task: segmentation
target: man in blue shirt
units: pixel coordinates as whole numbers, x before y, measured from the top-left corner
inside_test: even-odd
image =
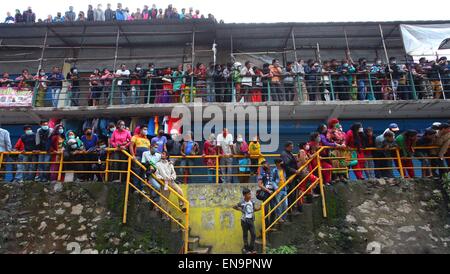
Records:
[[[51,90],[52,98],[52,104],[54,108],[58,107],[59,97],[62,88],[62,84],[64,79],[64,77],[60,70],[60,68],[56,66],[52,68],[52,73],[49,78],[48,76],[49,84],[50,85],[48,85]]]

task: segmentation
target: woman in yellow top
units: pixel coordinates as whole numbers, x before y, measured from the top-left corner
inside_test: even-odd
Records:
[[[256,174],[259,166],[265,160],[261,153],[261,145],[260,145],[258,136],[254,136],[248,146],[249,148],[248,152],[250,157],[251,163],[251,173],[252,175]]]
[[[150,141],[147,137],[148,133],[148,125],[141,125],[140,128],[139,134],[135,135],[131,138],[130,150],[130,154],[133,156],[136,161],[141,162],[142,156],[145,151],[149,151],[150,147]],[[133,171],[138,174],[142,179],[145,171],[141,168],[134,162],[132,166]],[[144,188],[143,187],[142,183],[139,179],[134,176],[132,176],[133,183],[140,189]]]

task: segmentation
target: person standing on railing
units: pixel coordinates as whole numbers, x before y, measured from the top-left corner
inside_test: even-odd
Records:
[[[297,81],[300,83],[301,87],[302,98],[298,98],[299,101],[307,101],[309,100],[308,93],[305,80],[305,61],[302,59],[298,59],[300,60],[296,61],[294,66],[293,69],[298,78]],[[299,93],[298,88],[299,88],[297,85],[296,90],[297,88],[297,93]]]
[[[12,151],[12,145],[10,137],[10,134],[8,130],[2,128],[0,123],[0,153],[3,152],[8,152]],[[3,158],[3,162],[8,162],[9,160],[9,156],[7,155],[6,154]],[[5,181],[7,176],[7,175],[6,173],[2,176]],[[0,163],[3,167],[4,166],[3,163]]]
[[[415,176],[414,167],[413,163],[412,158],[415,152],[414,146],[416,146],[418,132],[414,130],[408,130],[396,137],[396,142],[400,149],[401,162],[403,167],[407,172],[407,178],[414,178]]]
[[[357,74],[358,82],[358,99],[361,100],[368,100],[366,99],[373,100],[368,92],[368,74],[370,69],[369,68],[367,64],[367,59],[365,58],[360,58],[358,61],[357,71],[358,75]]]
[[[210,134],[210,135],[203,145],[203,156],[216,156],[218,153],[216,143],[216,139],[215,134]],[[208,183],[215,183],[216,169],[216,157],[204,157],[204,164],[207,166],[208,170]]]
[[[70,86],[69,84],[68,90],[70,91],[70,93],[71,106],[77,106],[79,105],[80,91],[80,83],[78,70],[76,67],[72,67],[68,73],[67,74],[66,78],[69,82]]]
[[[307,65],[306,67],[305,65],[305,77],[306,85],[308,92],[310,102],[311,101],[320,101],[321,99],[320,88],[319,90],[321,76],[320,78],[321,70],[320,65],[319,63],[314,61],[315,60],[308,60]]]
[[[19,89],[28,88],[32,88],[34,84],[34,80],[33,76],[29,73],[28,69],[23,69],[21,75],[15,79],[16,84],[17,82],[17,86]]]
[[[111,9],[111,5],[112,4],[108,3],[106,8],[104,14],[105,21],[110,22],[115,20],[115,12]]]
[[[44,70],[45,69],[40,69],[38,73],[35,77],[32,78],[36,81],[37,81],[37,84],[36,93],[37,91],[35,105],[37,107],[42,107],[46,106],[46,96],[48,89],[48,85],[47,80],[48,78]]]
[[[34,12],[33,12],[31,7],[27,7],[29,8],[23,12],[23,19],[25,23],[35,23],[36,21],[36,16]]]
[[[209,66],[206,72],[206,82],[207,98],[207,102],[215,102],[216,96],[215,86],[214,79],[215,71],[215,67],[213,62],[211,62],[210,61]]]
[[[183,94],[181,94],[184,82],[185,74],[186,74],[184,70],[183,69],[183,64],[179,64],[176,70],[172,72],[171,77],[173,81],[173,92],[175,96],[174,100],[172,100],[172,103],[178,103],[181,101],[180,99],[182,95]]]
[[[250,159],[248,158],[249,154],[249,146],[246,142],[241,134],[239,134],[236,139],[236,143],[233,147],[233,153],[240,156],[240,158],[238,158],[238,165],[239,175],[238,177],[239,183],[247,183],[249,182],[250,170]]]
[[[2,78],[0,80],[0,87],[11,87],[13,85],[14,81],[13,79],[10,79],[9,73],[5,72],[2,74]]]
[[[229,133],[227,128],[224,128],[222,133],[218,134],[217,139],[218,154],[220,155],[220,161],[222,176],[223,176],[222,181],[224,183],[232,183],[233,181],[232,175],[233,171],[232,165],[233,163],[233,159],[232,155],[233,149],[233,137],[231,133]]]
[[[226,87],[225,80],[223,72],[223,66],[219,64],[216,64],[215,66],[213,78],[214,82],[215,94],[215,101],[218,102],[224,102],[224,98],[226,91]]]
[[[118,3],[117,6],[117,8],[115,12],[115,21],[124,21],[128,19],[125,17],[125,13],[126,11],[122,8],[122,4],[120,3]]]
[[[121,104],[126,106],[127,102],[128,93],[127,91],[128,89],[130,72],[125,64],[121,64],[120,69],[116,71],[115,76],[115,77],[119,79],[117,81],[117,85],[120,91],[121,95]]]
[[[439,131],[436,136],[434,140],[433,145],[439,147],[436,149],[432,149],[430,154],[434,157],[437,157],[437,159],[432,159],[432,166],[435,167],[434,174],[439,175],[440,178],[443,178],[444,174],[448,173],[450,169],[450,154],[449,150],[450,146],[450,125],[447,123],[442,123],[439,128]],[[445,168],[445,163],[447,164],[447,168]]]
[[[443,59],[446,57],[441,57],[439,60],[435,61],[433,60],[431,63],[431,68],[429,72],[428,76],[431,82],[432,88],[434,92],[434,99],[438,99],[442,98],[443,89],[443,85],[442,78],[443,77],[448,73],[448,68],[446,64],[446,59]]]
[[[27,125],[23,128],[25,133],[20,137],[15,145],[14,150],[21,152],[36,152],[36,136],[32,129],[31,125]],[[34,179],[35,163],[27,163],[23,164],[17,164],[17,172],[15,177],[15,181],[21,183],[25,181],[31,181]],[[35,162],[37,157],[32,154],[18,154],[18,162]]]
[[[273,59],[272,61],[272,65],[269,66],[270,71],[272,75],[271,82],[270,80],[271,90],[271,96],[273,101],[285,101],[285,95],[282,86],[281,87],[282,68],[278,59]]]
[[[271,174],[271,180],[273,184],[275,190],[281,187],[287,180],[285,170],[284,172],[282,159],[275,159],[274,162],[276,167],[272,169]],[[280,204],[275,211],[275,219],[285,212],[288,206],[288,199],[283,200],[287,195],[287,191],[285,186],[280,191],[276,196],[275,200],[277,204],[273,204],[274,208],[279,202]],[[287,220],[287,216],[285,213],[282,218],[278,219],[281,224]]]
[[[206,82],[207,72],[206,65],[202,63],[198,63],[194,71],[194,76],[196,80],[196,94],[199,95],[203,102],[207,101],[205,96],[206,94]]]
[[[19,9],[16,9],[15,12],[15,21],[16,25],[17,23],[21,23],[25,22],[23,20],[23,16]]]
[[[249,154],[252,167],[250,168],[251,172],[251,176],[252,175],[258,174],[257,173],[259,166],[263,160],[265,160],[261,152],[261,147],[258,136],[254,136],[248,146],[248,154]]]
[[[98,106],[99,104],[103,89],[101,79],[100,69],[95,69],[93,73],[94,74],[91,74],[89,78],[90,92],[91,92],[90,97],[90,104],[88,105],[94,106]]]
[[[350,100],[351,96],[352,88],[353,77],[351,74],[355,73],[356,71],[355,67],[347,60],[343,60],[337,70],[338,75],[339,73],[338,82],[336,88],[336,95],[339,100]]]
[[[364,178],[363,174],[363,170],[365,166],[365,161],[360,159],[364,159],[364,151],[362,150],[364,147],[364,131],[363,127],[361,123],[354,123],[351,127],[346,133],[346,140],[345,142],[347,147],[351,149],[356,150],[356,154],[354,151],[351,152],[352,158],[355,156],[357,157],[357,164],[354,166],[352,168],[355,175],[358,180],[363,180]],[[356,160],[355,158],[351,160]]]
[[[296,73],[293,69],[293,63],[291,62],[287,62],[285,68],[284,68],[282,73],[283,77],[283,85],[285,93],[286,99],[288,101],[293,101],[295,94],[295,77]]]
[[[176,156],[181,156],[181,149],[182,143],[181,145],[182,138],[177,129],[171,129],[170,133],[171,137],[172,138],[168,139],[166,145],[169,155]],[[175,166],[179,165],[180,159],[178,158],[172,158],[171,160]]]
[[[180,163],[180,166],[182,166],[181,170],[180,170],[184,176],[184,182],[186,183],[190,182],[189,177],[192,173],[192,171],[191,167],[196,165],[195,164],[195,159],[187,157],[188,156],[195,156],[199,154],[200,150],[198,143],[193,140],[193,133],[191,132],[187,132],[184,137],[184,141],[181,147],[181,154],[183,157]]]
[[[12,15],[11,17],[11,14],[8,10],[7,15],[4,21],[5,24],[11,24],[15,23],[15,19]]]
[[[233,209],[238,210],[242,212],[241,223],[243,234],[243,240],[244,244],[243,253],[250,254],[256,254],[255,245],[256,236],[255,229],[254,220],[255,222],[255,217],[254,212],[261,210],[261,206],[256,206],[254,201],[252,201],[252,196],[251,192],[248,188],[244,188],[242,192],[243,196],[243,200],[233,207]],[[250,244],[248,241],[248,233],[250,233]]]
[[[105,13],[102,8],[102,5],[100,4],[98,4],[96,9],[94,9],[94,21],[105,21]]]
[[[418,157],[420,162],[421,162],[422,172],[422,176],[423,178],[432,177],[433,173],[431,167],[431,160],[429,159],[424,159],[431,156],[431,150],[429,149],[416,149],[415,154],[414,156]],[[437,133],[434,129],[430,128],[428,128],[418,140],[416,144],[419,147],[425,147],[432,146],[436,137],[436,133]]]
[[[50,169],[51,173],[50,176],[50,180],[53,182],[57,181],[58,177],[58,173],[60,166],[60,162],[64,148],[65,134],[65,130],[62,124],[57,124],[59,125],[55,125],[53,132],[51,136],[51,143],[50,147],[51,159]],[[64,181],[64,174],[61,174],[61,181]]]
[[[69,6],[69,11],[65,12],[65,20],[68,22],[74,22],[76,18],[76,13],[74,12],[74,8],[73,6]]]
[[[140,129],[138,135],[134,135],[131,139],[130,149],[130,153],[136,161],[141,162],[143,153],[150,150],[150,140],[147,139],[148,133],[148,125],[142,125],[138,128]],[[135,163],[133,163],[132,166],[134,172],[143,178],[144,173],[140,167]],[[143,186],[141,181],[137,178],[133,175],[132,179],[136,187],[142,190]]]
[[[96,151],[96,146],[99,139],[97,135],[94,133],[92,128],[87,126],[84,130],[84,134],[80,139],[82,142],[85,149],[88,153],[89,154],[82,155],[82,158],[86,161],[92,162],[97,160],[98,159],[96,154],[93,153]],[[89,172],[81,175],[83,176],[79,176],[89,181],[92,181],[94,178],[94,174]],[[83,165],[83,170],[86,171],[92,171],[92,163],[88,163]]]
[[[83,164],[79,162],[84,161],[84,155],[85,149],[83,143],[76,135],[74,131],[68,130],[66,134],[66,139],[63,144],[64,148],[64,160],[65,164],[64,169],[66,171],[73,171],[74,173],[73,178],[74,182],[81,182],[84,178],[83,174],[79,173],[83,170]]]
[[[374,151],[374,158],[395,158],[395,153],[392,149],[399,147],[395,141],[395,136],[393,132],[387,129],[382,135],[377,136],[375,140],[377,149],[383,149]],[[377,178],[394,178],[393,171],[393,159],[383,159],[381,160],[375,160],[375,168],[378,168],[375,172]]]
[[[49,163],[51,158],[50,150],[51,144],[51,136],[53,132],[53,128],[49,127],[49,120],[42,120],[40,123],[40,127],[36,133],[36,149],[42,152],[45,152],[45,154],[38,154],[38,160],[37,171],[37,175],[35,178],[35,182],[47,182],[49,179],[49,173],[48,173],[50,165]]]
[[[101,74],[101,83],[103,87],[103,96],[105,100],[105,105],[108,105],[112,96],[111,92],[112,90],[112,85],[114,77],[114,75],[109,69],[105,68],[104,68]]]
[[[64,78],[63,74],[60,72],[60,68],[56,66],[52,67],[52,72],[50,76],[48,77],[49,85],[48,85],[51,91],[52,97],[52,104],[54,108],[58,107],[60,93],[62,88],[62,85]]]
[[[232,91],[231,93],[232,93],[231,97],[231,101],[237,100],[235,101],[238,102],[238,99],[237,99],[240,95],[238,94],[241,94],[241,86],[242,78],[241,74],[242,64],[239,62],[235,62],[233,65],[233,67],[231,73],[231,78],[234,85],[234,95]]]
[[[113,160],[127,160],[127,157],[120,151],[127,150],[130,144],[132,138],[130,132],[126,128],[125,123],[122,119],[117,122],[117,127],[112,134],[110,142],[111,147],[116,149],[117,151],[113,153]],[[112,169],[116,171],[125,172],[127,169],[127,163],[119,162],[113,162]],[[115,172],[111,175],[111,179],[114,182],[119,182],[119,173]],[[124,180],[126,176],[122,173],[121,179]]]
[[[331,88],[331,82],[330,75],[331,71],[330,62],[328,61],[323,61],[321,73],[321,91],[323,95],[323,100],[328,101],[330,101],[332,98],[330,94]]]
[[[175,191],[182,197],[184,197],[184,193],[180,186],[176,183],[177,175],[175,171],[174,167],[172,163],[169,159],[169,155],[166,151],[161,154],[161,160],[156,163],[156,170],[155,174],[156,178],[164,182],[164,186],[162,192],[165,197],[169,199],[170,193],[169,186]],[[169,212],[170,212],[168,205],[167,199],[161,199],[162,208]],[[183,200],[180,198],[178,198],[179,207],[184,213],[186,210]]]
[[[297,161],[293,153],[292,153],[294,146],[293,142],[292,141],[288,141],[284,146],[284,150],[281,154],[281,158],[284,164],[284,169],[286,174],[286,178],[289,179],[289,178],[294,175],[298,175],[297,176],[301,174],[301,171],[297,169]],[[287,192],[289,193],[297,186],[298,182],[299,182],[297,177],[296,176],[287,186]],[[293,191],[295,192],[288,197],[288,201],[289,205],[293,204],[297,196],[297,191]],[[299,208],[297,209],[300,211],[303,209]]]
[[[382,59],[376,58],[373,65],[371,66],[370,71],[371,76],[372,80],[374,93],[375,97],[374,100],[379,100],[383,99],[382,92],[383,80],[385,77],[385,70],[382,63]]]
[[[366,170],[364,170],[364,173],[367,179],[371,179],[375,178],[374,161],[375,160],[369,159],[374,157],[373,155],[373,151],[369,150],[365,150],[364,153],[364,158],[366,158],[365,162],[365,166]],[[364,135],[363,140],[364,144],[364,148],[374,148],[376,147],[375,142],[375,137],[373,133],[373,129],[372,127],[368,127],[364,129]]]
[[[141,99],[142,97],[141,93],[143,85],[143,80],[145,77],[145,72],[140,64],[136,64],[134,71],[132,72],[130,76],[131,94],[132,100],[132,104],[136,104],[141,103]]]
[[[240,93],[236,95],[236,102],[241,102],[241,98],[244,102],[249,102],[250,94],[252,92],[253,80],[252,78],[256,75],[255,74],[253,70],[252,65],[250,61],[246,61],[244,66],[241,70],[240,72],[241,76],[241,86]]]
[[[267,161],[263,161],[258,173],[257,181],[259,189],[257,193],[257,198],[263,201],[267,200],[274,191],[276,191],[276,186],[272,179],[272,174],[270,168],[270,166]],[[266,205],[265,210],[266,214],[273,208],[278,204],[277,196],[270,200],[269,204]],[[265,219],[266,227],[270,226],[276,218],[277,210],[276,210]]]

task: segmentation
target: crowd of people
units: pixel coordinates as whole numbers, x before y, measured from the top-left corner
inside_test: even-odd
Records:
[[[335,59],[321,63],[313,60],[293,62],[287,62],[284,68],[277,59],[258,67],[247,61],[243,65],[239,62],[224,64],[209,64],[199,63],[195,66],[179,64],[176,68],[167,67],[157,69],[152,62],[145,68],[140,64],[136,64],[133,69],[129,69],[126,64],[121,64],[116,71],[106,68],[96,69],[90,74],[82,74],[74,65],[64,78],[60,67],[54,67],[48,74],[43,68],[34,76],[26,68],[21,75],[12,80],[6,71],[0,79],[0,87],[16,86],[20,88],[35,87],[37,91],[36,107],[49,106],[57,107],[64,80],[68,82],[68,93],[71,106],[78,106],[82,94],[88,94],[90,105],[110,104],[112,99],[120,99],[120,104],[165,103],[188,103],[199,97],[205,102],[248,102],[285,101],[374,100],[450,99],[450,67],[446,57],[442,57],[437,60],[428,61],[423,57],[416,63],[400,65],[393,56],[386,65],[379,58],[372,64],[368,64],[366,58],[360,58],[356,64],[348,58],[340,63]],[[116,95],[112,95],[113,86]]]
[[[118,3],[116,10],[112,9],[111,4],[107,4],[106,9],[103,9],[102,5],[99,3],[95,9],[92,5],[88,5],[87,11],[79,11],[78,14],[74,11],[74,7],[70,6],[68,10],[64,14],[58,11],[56,15],[49,14],[45,19],[37,19],[32,7],[29,7],[22,12],[17,8],[14,15],[8,10],[4,23],[8,24],[25,23],[53,23],[78,22],[121,21],[125,21],[144,20],[148,21],[169,19],[176,20],[180,20],[205,19],[217,22],[212,14],[205,15],[200,13],[200,10],[190,7],[189,9],[183,8],[179,10],[170,3],[166,9],[159,8],[154,4],[150,7],[144,4],[143,9],[137,8],[135,12],[131,11],[128,7],[123,7],[122,3]]]
[[[318,187],[305,193],[310,184],[315,183],[321,175],[325,185],[348,181],[349,170],[353,172],[356,179],[393,178],[395,169],[403,169],[405,178],[416,178],[415,169],[420,168],[422,177],[432,177],[441,178],[450,171],[450,121],[446,123],[436,122],[420,132],[410,129],[401,132],[397,123],[392,123],[377,137],[371,127],[364,128],[361,123],[353,123],[346,132],[338,119],[332,118],[325,124],[318,125],[317,131],[311,133],[308,140],[299,143],[297,149],[292,141],[286,142],[280,156],[270,164],[261,151],[261,143],[256,135],[247,143],[241,133],[235,139],[226,127],[218,134],[211,134],[202,146],[194,140],[192,131],[181,135],[176,129],[172,129],[169,136],[161,128],[156,135],[149,131],[149,125],[145,124],[137,125],[132,132],[123,120],[108,124],[105,130],[98,131],[98,135],[91,126],[84,127],[81,135],[59,123],[51,127],[48,120],[41,121],[38,129],[34,133],[32,125],[23,126],[23,133],[13,147],[8,131],[0,127],[0,152],[40,152],[39,154],[21,153],[17,155],[17,171],[10,170],[14,175],[14,181],[20,183],[27,181],[43,182],[63,180],[72,172],[74,182],[87,181],[105,181],[107,149],[112,148],[109,166],[109,180],[113,182],[125,182],[127,167],[127,156],[120,151],[127,151],[133,158],[131,181],[138,190],[151,196],[166,211],[170,211],[167,200],[171,193],[169,187],[178,193],[179,208],[185,210],[183,200],[184,194],[179,185],[183,178],[185,183],[194,182],[192,168],[198,165],[194,159],[186,156],[201,156],[202,166],[207,169],[208,183],[214,183],[216,179],[216,160],[220,161],[220,183],[249,183],[254,175],[259,189],[256,194],[257,198],[264,201],[281,187],[277,194],[272,198],[266,209],[266,213],[281,202],[266,221],[268,225],[282,214],[279,223],[286,220],[285,210],[294,203],[293,210],[302,211],[303,198],[296,203],[298,195],[306,193],[305,200],[321,194]],[[2,167],[8,166],[8,162],[14,162],[13,156],[7,155],[2,158]],[[61,160],[63,156],[62,178],[58,178]],[[290,177],[294,178],[290,183],[282,187]],[[141,178],[154,188],[147,188]],[[413,159],[419,160],[420,165],[414,164]],[[317,169],[318,164],[322,167],[321,174]],[[246,250],[253,250],[251,242]],[[397,150],[400,154],[400,164],[397,157]],[[145,166],[145,171],[137,162]],[[306,182],[299,186],[301,180]],[[321,158],[315,157],[318,152]]]

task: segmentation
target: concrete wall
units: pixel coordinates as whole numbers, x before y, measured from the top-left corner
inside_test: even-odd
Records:
[[[187,185],[182,185],[183,190],[187,195],[190,202],[190,218],[191,236],[200,236],[200,245],[205,246],[212,246],[212,253],[240,253],[243,247],[242,232],[240,221],[242,213],[231,208],[242,199],[242,189],[247,186],[252,192],[252,197],[254,197],[257,186],[256,184],[227,184],[223,185],[207,184],[191,184]],[[261,214],[257,211],[255,224],[257,237],[260,237],[261,231]],[[176,197],[172,195],[173,202],[176,202]],[[254,198],[256,204],[261,202]]]

